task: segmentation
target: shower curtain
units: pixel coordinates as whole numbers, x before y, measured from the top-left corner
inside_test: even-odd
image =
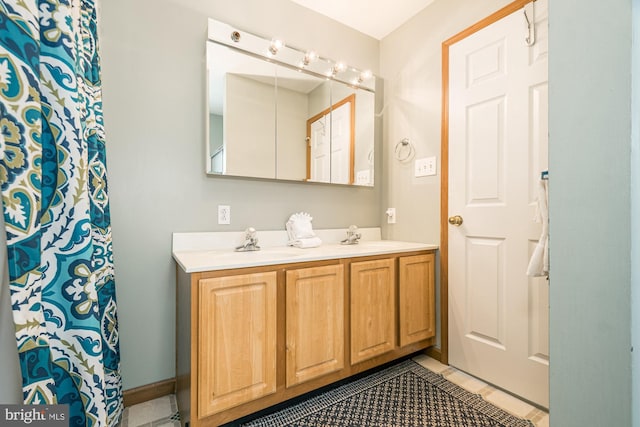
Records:
[[[106,177],[105,146],[101,100],[100,66],[97,45],[96,3],[92,0],[0,0],[0,178],[7,245],[11,298],[25,404],[69,404],[69,426],[114,426],[119,421],[123,408],[110,220]]]

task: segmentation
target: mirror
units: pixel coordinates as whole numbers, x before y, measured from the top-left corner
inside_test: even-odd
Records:
[[[251,56],[242,55],[224,46],[207,43],[207,58],[215,58],[215,63],[209,70],[209,121],[210,173],[267,178],[273,178],[275,174],[275,152],[273,148],[275,143],[276,91],[276,65]],[[231,145],[224,143],[229,139],[236,142]],[[225,64],[224,69],[216,64]],[[251,118],[251,123],[246,122]]]
[[[208,92],[207,113],[207,153],[206,170],[208,174],[338,184],[373,186],[375,77],[319,57],[308,60],[308,54],[289,47],[279,46],[275,54],[270,51],[272,42],[238,30],[217,21],[209,20],[209,39],[206,44]]]

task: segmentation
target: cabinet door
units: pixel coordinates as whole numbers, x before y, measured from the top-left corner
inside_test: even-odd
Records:
[[[200,280],[200,292],[198,344],[198,416],[204,417],[272,393],[276,392],[276,297],[276,272],[260,273]]]
[[[400,257],[399,261],[399,295],[400,347],[433,337],[435,333],[435,258],[433,254]]]
[[[344,269],[342,265],[331,265],[286,271],[286,386],[288,387],[340,370],[344,367]]]
[[[351,363],[354,364],[382,354],[394,349],[396,340],[395,291],[395,281],[394,258],[351,263],[350,285],[351,335]]]

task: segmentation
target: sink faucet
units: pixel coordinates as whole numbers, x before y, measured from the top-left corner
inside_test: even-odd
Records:
[[[256,230],[252,227],[250,227],[245,230],[245,239],[243,243],[235,248],[235,250],[240,252],[247,251],[256,251],[260,250],[260,246],[258,246],[258,239]]]
[[[347,238],[341,241],[341,244],[348,245],[357,244],[362,234],[358,233],[358,229],[356,225],[351,225],[347,231]]]

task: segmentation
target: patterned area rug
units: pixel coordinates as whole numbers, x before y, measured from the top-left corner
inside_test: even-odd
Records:
[[[519,419],[487,402],[480,397],[465,390],[411,360],[407,360],[391,367],[324,393],[278,412],[242,424],[247,427],[274,426],[318,427],[322,426],[341,427],[513,427],[533,427],[532,423],[527,420]]]

